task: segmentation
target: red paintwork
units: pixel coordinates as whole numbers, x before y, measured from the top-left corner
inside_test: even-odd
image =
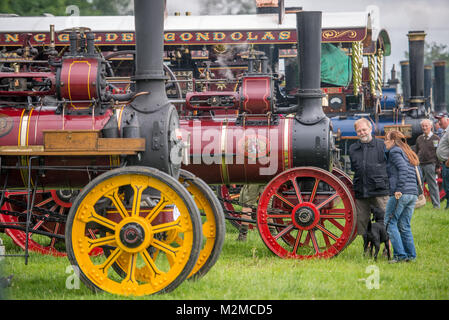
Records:
[[[252,114],[265,114],[271,110],[269,101],[272,97],[273,90],[271,85],[272,83],[271,78],[267,76],[261,77],[247,77],[243,78],[241,90],[241,95],[244,99],[242,103],[242,107],[243,111]]]
[[[99,72],[100,72],[98,59],[94,58],[65,58],[63,62],[60,75],[60,98],[72,101],[92,100],[98,98],[99,94]],[[92,105],[89,103],[69,102],[67,106],[76,109],[84,109],[88,108]]]
[[[277,174],[291,167],[291,147],[290,134],[284,135],[285,125],[290,124],[290,133],[292,126],[292,119],[281,118],[278,125],[265,125],[259,126],[243,125],[236,124],[236,118],[215,117],[198,120],[185,120],[181,119],[180,124],[181,131],[184,141],[188,141],[190,135],[190,142],[189,165],[183,165],[184,169],[194,174],[210,184],[227,184],[231,182],[236,184],[257,183],[266,183]],[[246,117],[246,123],[257,119],[267,121],[267,116],[249,117]],[[286,163],[284,150],[288,152],[288,163]],[[262,172],[268,168],[272,168],[271,172]],[[287,142],[288,150],[283,149]],[[258,151],[253,148],[257,145]]]
[[[73,116],[65,114],[65,115],[55,113],[55,108],[43,107],[29,110],[14,108],[0,108],[0,121],[6,125],[6,130],[2,130],[0,125],[0,146],[22,146],[43,145],[43,131],[48,130],[101,130],[114,112],[110,108],[102,115],[77,115]],[[39,176],[39,181],[44,187],[67,188],[79,188],[83,187],[96,175],[102,172],[98,172],[92,175],[92,171],[88,172],[87,167],[92,166],[101,166],[112,167],[112,157],[108,156],[47,156],[42,158],[40,165],[51,166],[80,166],[86,169],[81,171],[73,170],[47,170],[44,176]],[[8,187],[13,188],[22,188],[27,187],[27,169],[20,170],[9,170],[8,181]],[[29,157],[25,156],[2,156],[2,166],[27,166]],[[3,186],[5,174],[0,177]],[[26,124],[27,128],[21,129],[22,124]],[[28,122],[24,121],[25,117],[28,117]],[[35,159],[33,165],[38,165]],[[31,176],[35,176],[34,170]]]
[[[28,111],[22,108],[0,108],[0,117],[5,121],[12,121],[12,130],[4,136],[0,131],[0,146],[15,146],[20,145],[20,133],[22,118],[28,116],[28,124],[26,145],[43,145],[43,131],[48,130],[101,130],[114,112],[110,108],[103,114],[92,117],[92,115],[64,115],[55,113],[55,108],[47,107],[41,108],[35,108]]]

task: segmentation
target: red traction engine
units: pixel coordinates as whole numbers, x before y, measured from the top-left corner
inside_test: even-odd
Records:
[[[205,274],[217,260],[223,244],[225,228],[222,208],[211,188],[198,177],[182,169],[179,160],[183,144],[179,137],[179,119],[177,111],[166,96],[163,63],[163,37],[164,1],[135,0],[136,51],[136,72],[133,77],[134,86],[133,91],[121,94],[114,93],[114,88],[107,80],[108,63],[94,47],[94,34],[77,29],[70,33],[70,44],[63,54],[58,54],[52,45],[40,53],[26,42],[18,58],[1,60],[0,67],[0,169],[1,198],[0,227],[25,249],[25,264],[29,257],[28,250],[64,256],[64,246],[71,264],[78,269],[81,280],[92,290],[125,295],[145,295],[173,290],[187,278],[197,278]],[[54,27],[50,31],[54,40]]]
[[[254,61],[249,63],[248,73],[241,77],[239,90],[231,92],[191,92],[186,95],[186,109],[191,112],[186,116],[182,116],[180,122],[183,139],[189,146],[189,153],[183,167],[208,183],[223,186],[234,185],[264,185],[264,190],[259,199],[256,217],[258,230],[263,241],[272,252],[283,258],[294,258],[333,257],[343,250],[355,236],[356,219],[351,179],[342,171],[332,168],[334,150],[331,123],[322,110],[322,94],[320,88],[321,12],[300,12],[297,16],[299,63],[300,89],[297,93],[297,105],[281,106],[277,102],[273,77],[267,72],[263,58],[260,63],[261,69],[252,68]]]

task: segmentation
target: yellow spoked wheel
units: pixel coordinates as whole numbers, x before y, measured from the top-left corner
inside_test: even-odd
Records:
[[[180,171],[180,181],[186,188],[193,197],[198,208],[202,219],[203,242],[197,263],[188,278],[195,279],[204,276],[212,267],[216,262],[221,252],[225,237],[225,221],[222,207],[218,199],[215,194],[207,184],[203,180],[184,170]]]
[[[218,259],[222,249],[225,237],[225,221],[222,207],[215,194],[205,182],[189,172],[184,170],[180,170],[180,176],[179,180],[182,184],[192,196],[200,212],[202,223],[202,230],[203,238],[201,250],[197,261],[189,276],[190,279],[196,279],[205,275],[212,267]],[[129,262],[129,256],[123,256],[117,260],[113,267],[120,274],[124,275],[126,272],[126,267]],[[162,241],[168,244],[174,242],[180,242],[183,240],[179,237],[177,229],[172,229],[166,233]],[[144,279],[145,271],[141,268],[136,269],[136,280]],[[106,255],[110,255],[111,251],[105,250]]]
[[[159,292],[167,292],[173,290],[189,276],[196,264],[202,244],[201,223],[199,212],[191,195],[176,179],[156,169],[141,167],[126,167],[106,172],[90,182],[80,193],[74,202],[68,216],[66,228],[66,243],[68,258],[73,265],[79,268],[81,280],[94,291],[104,291],[115,294],[126,295],[147,295]],[[100,246],[107,254],[95,257],[89,256],[89,251]],[[86,231],[93,228],[97,230],[95,240]]]

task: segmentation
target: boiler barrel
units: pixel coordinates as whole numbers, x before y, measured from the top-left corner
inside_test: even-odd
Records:
[[[330,137],[326,129],[329,125],[328,121],[323,121],[312,126],[303,125],[293,117],[280,118],[268,124],[268,117],[257,118],[236,119],[181,120],[180,125],[183,141],[189,141],[188,164],[183,163],[183,168],[211,184],[241,184],[254,183],[261,184],[268,183],[274,176],[292,167],[305,166],[314,166],[329,169],[331,158],[331,148]]]
[[[28,167],[31,158],[33,167],[40,167],[32,169],[31,182],[33,187],[37,172],[39,175],[38,187],[53,188],[72,188],[77,189],[83,187],[98,174],[104,170],[116,167],[120,164],[119,156],[100,155],[102,156],[82,155],[60,156],[43,156],[32,160],[33,151],[29,151],[29,155],[10,155],[1,157],[1,164],[3,171],[0,177],[0,185],[4,186],[7,178],[6,188],[11,189],[22,189],[28,187]],[[113,114],[113,110],[109,110],[102,115],[76,115],[76,116],[56,114],[54,108],[43,108],[34,109],[4,108],[0,110],[0,120],[2,127],[0,134],[0,144],[3,148],[20,150],[44,145],[44,130],[64,130],[68,131],[87,130],[101,130]]]

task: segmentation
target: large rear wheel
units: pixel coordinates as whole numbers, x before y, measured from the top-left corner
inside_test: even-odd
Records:
[[[300,259],[315,258],[330,258],[342,251],[350,242],[356,226],[355,205],[351,193],[340,179],[329,172],[320,168],[308,167],[294,168],[283,172],[270,181],[262,194],[258,208],[257,215],[258,230],[266,246],[279,257]]]
[[[66,229],[66,244],[68,257],[72,264],[79,268],[81,280],[94,291],[104,291],[114,294],[139,296],[171,291],[181,284],[191,273],[198,259],[202,241],[200,215],[193,199],[187,190],[174,178],[156,169],[143,167],[125,167],[106,172],[90,182],[80,193],[74,202],[68,217]],[[99,257],[92,257],[87,253],[95,247],[100,247],[110,253]],[[99,230],[96,238],[92,239],[86,235],[86,230],[93,227]],[[117,271],[116,265],[125,266]]]

